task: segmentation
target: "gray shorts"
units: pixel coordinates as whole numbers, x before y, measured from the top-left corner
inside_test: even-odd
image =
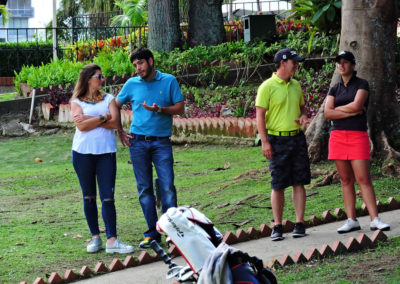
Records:
[[[271,175],[271,186],[273,190],[281,190],[293,185],[305,185],[311,182],[310,164],[309,160],[306,140],[303,132],[302,132],[295,136],[281,136],[267,135],[273,151],[273,156],[270,162],[269,167]]]

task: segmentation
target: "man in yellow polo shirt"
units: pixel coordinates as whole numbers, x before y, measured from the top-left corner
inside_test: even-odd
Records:
[[[299,82],[293,79],[298,63],[304,60],[304,57],[299,56],[292,50],[286,48],[277,52],[274,58],[277,70],[270,78],[262,83],[259,87],[256,100],[257,120],[257,126],[262,144],[262,153],[270,162],[269,167],[271,174],[271,202],[274,218],[274,227],[271,236],[272,241],[283,240],[283,232],[282,219],[284,203],[284,189],[290,186],[294,187],[292,197],[296,213],[296,222],[292,237],[305,237],[304,214],[306,197],[304,185],[310,183],[310,167],[305,137],[300,127],[308,122],[302,90]]]

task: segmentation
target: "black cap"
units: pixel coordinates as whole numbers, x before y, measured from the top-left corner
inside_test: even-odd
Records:
[[[302,62],[305,58],[296,54],[296,52],[288,48],[286,48],[279,50],[275,55],[274,59],[274,63],[278,63],[282,60],[286,60],[291,59],[297,62]]]
[[[336,58],[335,57],[335,62],[339,62],[341,58],[342,58],[354,64],[356,63],[355,58],[352,52],[348,51],[340,51]]]

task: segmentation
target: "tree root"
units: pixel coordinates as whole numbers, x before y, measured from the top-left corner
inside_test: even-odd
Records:
[[[253,169],[249,170],[244,173],[237,176],[233,178],[233,181],[228,183],[221,186],[215,190],[208,192],[208,194],[213,194],[218,192],[232,185],[237,184],[241,182],[246,179],[256,179],[256,177],[257,175],[266,173],[269,171],[268,168],[263,168],[259,169]]]
[[[328,185],[333,184],[340,182],[340,180],[337,172],[335,168],[334,170],[331,171],[319,181],[315,183],[308,188],[308,190],[310,190],[314,188]]]
[[[325,103],[325,101],[321,106],[316,116],[308,127],[306,133],[305,132],[308,145],[308,152],[310,159],[311,163],[317,162],[323,160],[327,158],[327,154],[329,134],[329,122],[325,119],[324,115],[323,110]]]
[[[399,178],[400,176],[400,153],[390,146],[387,137],[383,131],[382,131],[377,139],[378,146],[380,149],[380,156],[383,158],[382,173],[387,176],[392,177]]]

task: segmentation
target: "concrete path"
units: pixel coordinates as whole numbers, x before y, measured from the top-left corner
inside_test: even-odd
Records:
[[[345,244],[350,237],[358,237],[362,232],[371,237],[373,233],[369,228],[369,216],[358,218],[361,226],[362,230],[348,233],[340,235],[336,233],[336,229],[341,226],[344,221],[335,222],[323,225],[312,227],[307,230],[308,237],[293,239],[290,234],[285,234],[285,240],[277,242],[272,242],[269,237],[251,241],[235,244],[232,246],[247,253],[262,259],[264,264],[268,264],[270,260],[275,258],[279,260],[281,256],[288,254],[293,258],[296,253],[301,252],[305,254],[312,248],[320,249],[324,243],[332,246],[335,241],[340,241]],[[126,269],[120,271],[109,273],[103,275],[80,281],[77,283],[84,284],[112,284],[116,283],[123,284],[170,284],[174,282],[174,279],[170,280],[165,279],[166,272],[168,271],[168,266],[161,261]],[[400,210],[388,211],[380,214],[381,219],[391,225],[391,231],[383,232],[389,237],[400,236]],[[187,265],[182,257],[172,260],[179,265]]]

